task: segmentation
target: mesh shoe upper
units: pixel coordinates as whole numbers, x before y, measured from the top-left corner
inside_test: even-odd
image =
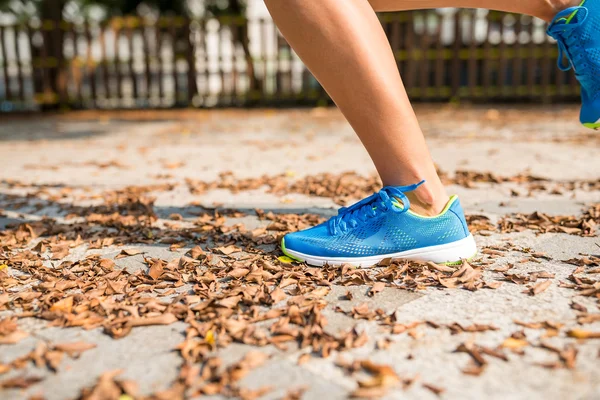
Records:
[[[559,68],[566,70],[574,68],[576,75],[582,86],[582,100],[581,123],[598,123],[600,119],[600,0],[585,0],[581,6],[568,8],[557,15],[548,28],[548,34],[557,40],[560,51],[559,62]],[[564,65],[563,54],[568,60],[568,64]]]
[[[422,217],[395,203],[394,208],[379,212],[353,226],[348,226],[333,233],[331,227],[331,220],[309,229],[286,235],[284,241],[287,249],[314,256],[327,257],[365,257],[403,252],[409,250],[449,243],[463,239],[469,235],[463,211],[458,198],[453,197],[451,201],[442,214],[436,217]]]

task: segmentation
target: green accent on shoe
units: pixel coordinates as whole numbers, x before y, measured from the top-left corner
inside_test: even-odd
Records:
[[[566,19],[565,20],[566,22],[564,23],[568,24],[570,23],[577,13],[579,11],[575,11]],[[583,0],[579,6],[583,6],[586,1],[587,0]]]
[[[450,266],[457,266],[462,264],[462,260],[454,262],[449,262],[441,263],[441,265]],[[478,252],[475,252],[472,256],[466,259],[465,261],[470,262],[475,259],[478,255]]]
[[[282,238],[281,243],[281,248],[283,253],[288,257],[299,262],[303,262],[303,260],[302,260],[297,257],[296,257],[288,252],[287,251],[285,245],[285,238]]]
[[[454,195],[452,195],[444,208],[438,215],[432,216],[426,216],[418,214],[413,211],[409,209],[408,213],[416,217],[424,219],[433,219],[444,216],[450,209],[454,202],[458,201],[458,196]]]
[[[596,130],[600,130],[600,123],[584,123],[583,126],[588,128]]]
[[[455,201],[458,200],[458,196],[454,195],[452,195],[446,205],[444,209],[438,214],[434,216],[426,216],[418,214],[413,211],[409,209],[408,212],[409,213],[414,216],[420,218],[427,219],[431,219],[440,217],[447,213]],[[396,199],[394,199],[393,202],[394,205],[401,209],[403,209],[403,205]]]

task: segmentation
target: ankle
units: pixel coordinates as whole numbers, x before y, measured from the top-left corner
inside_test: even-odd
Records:
[[[444,188],[441,184],[437,188],[430,184],[426,183],[413,192],[407,193],[407,196],[411,204],[410,209],[418,214],[426,216],[434,216],[439,214],[443,210],[447,203],[449,198]]]

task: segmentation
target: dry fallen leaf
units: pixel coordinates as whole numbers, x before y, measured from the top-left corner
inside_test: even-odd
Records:
[[[59,343],[53,344],[53,348],[57,350],[62,351],[66,353],[71,357],[77,357],[83,352],[97,347],[96,344],[89,343],[83,342],[72,342],[68,343]]]
[[[304,392],[309,389],[306,387],[299,387],[301,388],[297,388],[289,389],[286,394],[282,399],[283,400],[301,400],[303,397]]]
[[[529,344],[526,340],[513,338],[514,337],[509,337],[503,342],[502,347],[503,347],[514,350],[517,349],[517,350],[529,345]]]
[[[422,383],[422,386],[427,389],[439,396],[445,392],[445,389],[435,385],[426,383]]]
[[[148,274],[152,279],[156,280],[160,279],[159,278],[163,272],[165,267],[165,263],[161,260],[157,260],[153,259],[154,260],[150,260],[150,268],[148,272]]]
[[[21,330],[16,330],[6,335],[0,335],[0,344],[4,345],[9,344],[15,344],[27,337],[29,336],[29,333]]]
[[[236,307],[241,300],[243,296],[232,296],[218,301],[218,304],[223,307],[229,308],[233,308]]]
[[[66,245],[59,245],[52,247],[52,254],[51,259],[54,260],[59,260],[65,258],[69,253],[69,247]]]
[[[548,280],[535,284],[530,290],[530,294],[534,296],[543,292],[551,286],[552,282],[553,281]]]
[[[115,377],[121,374],[124,370],[114,370],[103,373],[99,378],[94,388],[89,391],[84,391],[84,395],[82,397],[88,400],[98,400],[119,399],[123,391],[115,381]]]
[[[369,399],[384,397],[387,393],[388,389],[384,387],[359,387],[350,393],[350,398],[354,398]]]
[[[234,245],[230,245],[228,246],[220,247],[213,249],[225,255],[229,255],[233,253],[236,253],[241,251],[242,250]]]
[[[253,369],[258,367],[264,364],[271,356],[261,351],[256,351],[252,350],[245,354],[245,355],[240,362],[244,364],[248,368]]]
[[[573,329],[568,331],[567,332],[567,336],[579,339],[600,339],[600,332],[596,332],[588,331],[580,329]]]
[[[72,311],[74,300],[72,296],[70,296],[56,302],[50,307],[50,311],[60,312],[67,313],[71,313]]]
[[[484,372],[487,366],[487,364],[479,364],[472,360],[471,360],[467,367],[463,368],[462,371],[465,375],[479,376]]]
[[[206,257],[206,253],[204,252],[200,246],[195,246],[195,247],[189,250],[186,254],[187,255],[193,259],[198,260],[202,259]]]
[[[369,296],[372,297],[376,294],[382,291],[385,287],[386,286],[384,282],[376,282],[370,289],[368,293]]]
[[[45,378],[39,377],[22,375],[16,377],[10,378],[0,382],[0,388],[7,389],[26,389],[30,386],[35,384],[43,380]]]
[[[448,266],[434,263],[432,262],[427,262],[426,265],[430,268],[437,271],[442,272],[454,273],[457,270],[454,268],[452,268]]]
[[[170,313],[166,313],[161,315],[153,317],[148,317],[138,318],[132,319],[128,321],[129,326],[135,327],[140,326],[163,325],[168,325],[173,323],[177,321],[177,317]]]
[[[312,356],[308,353],[304,353],[298,357],[297,364],[297,365],[301,365],[306,363],[306,362],[310,361],[311,357]]]
[[[370,379],[357,381],[361,388],[388,387],[396,385],[400,383],[400,379],[391,366],[387,365],[376,364],[368,360],[360,362],[360,366],[373,376]]]
[[[118,259],[126,257],[133,256],[140,254],[144,254],[143,253],[141,250],[137,249],[123,249],[116,257],[115,255],[115,259]]]

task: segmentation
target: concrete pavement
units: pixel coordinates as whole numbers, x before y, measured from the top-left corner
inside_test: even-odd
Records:
[[[585,296],[569,285],[576,266],[563,261],[600,255],[600,239],[596,236],[585,237],[564,233],[537,234],[532,228],[518,232],[489,231],[475,237],[481,249],[493,249],[479,259],[485,282],[503,282],[498,288],[472,291],[456,288],[425,287],[413,291],[391,286],[369,297],[369,285],[333,285],[323,299],[327,331],[333,335],[353,328],[369,337],[364,345],[323,358],[316,355],[297,360],[311,350],[290,343],[286,350],[232,343],[210,354],[221,359],[224,368],[237,362],[251,349],[268,353],[271,357],[238,380],[239,387],[249,389],[272,386],[263,398],[281,398],[303,387],[303,398],[348,398],[366,371],[349,372],[340,361],[367,360],[392,367],[397,376],[411,385],[384,385],[384,398],[510,399],[600,399],[600,339],[577,339],[567,336],[570,329],[600,332],[600,319],[579,323],[580,315],[599,315],[599,295]],[[330,197],[311,196],[291,191],[270,193],[267,187],[245,190],[209,189],[199,194],[191,193],[186,178],[206,182],[220,181],[222,173],[230,171],[236,179],[281,175],[290,182],[326,172],[335,175],[349,170],[366,177],[375,172],[365,151],[337,110],[280,110],[97,114],[91,113],[49,118],[11,119],[0,124],[0,210],[0,228],[11,230],[10,224],[38,220],[45,215],[68,223],[66,206],[92,207],[102,203],[103,194],[130,186],[171,184],[173,188],[150,191],[160,226],[176,223],[175,231],[195,221],[203,207],[240,210],[245,215],[225,216],[224,227],[242,223],[247,230],[267,227],[271,222],[257,217],[254,208],[283,214],[310,213],[325,217],[333,215],[337,206]],[[468,215],[484,215],[494,223],[514,213],[580,216],[591,204],[600,203],[600,160],[598,156],[600,136],[577,126],[575,107],[556,107],[548,109],[463,108],[424,106],[416,108],[438,167],[452,178],[455,171],[490,172],[503,178],[523,174],[546,178],[544,189],[532,190],[530,182],[451,184],[450,191],[459,195]],[[0,389],[0,398],[26,398],[36,395],[49,399],[78,398],[83,388],[93,388],[102,372],[123,368],[120,378],[138,383],[140,396],[149,396],[172,386],[184,361],[174,347],[183,341],[187,323],[180,321],[168,325],[137,327],[122,339],[113,339],[100,328],[90,329],[53,327],[40,318],[20,318],[17,326],[30,335],[14,344],[0,345],[0,367],[35,349],[39,343],[89,342],[97,346],[75,358],[63,356],[56,371],[30,363],[0,375],[0,382],[20,375],[45,378],[25,389]],[[150,240],[142,244],[89,249],[87,244],[73,247],[65,258],[74,262],[94,253],[113,260],[123,248],[136,248],[145,254],[115,259],[116,268],[133,272],[148,269],[143,257],[170,260],[183,256],[195,244],[190,242],[177,249]],[[392,334],[375,320],[353,318],[346,313],[362,305],[392,313],[399,324],[427,321],[404,333]],[[484,354],[486,367],[478,376],[464,372],[473,356],[456,350],[464,342],[503,352],[507,360]],[[527,276],[540,271],[550,274],[551,286],[534,296],[527,293],[535,282],[519,284],[508,281],[501,271],[511,266],[510,273]],[[575,346],[577,354],[574,367],[569,369],[549,346],[560,350]],[[456,332],[445,326],[456,323],[462,326],[493,325],[494,330]],[[3,308],[0,300],[0,319],[23,312],[13,302]],[[600,285],[592,264],[576,274]],[[549,321],[560,325],[559,329],[524,327],[514,321],[531,324]],[[0,285],[0,293],[14,295],[26,287]],[[264,252],[280,256],[275,244],[264,244]],[[523,331],[525,339],[516,345],[507,339]],[[14,277],[23,274],[9,266],[6,270]],[[206,398],[221,398],[228,393],[219,393]],[[389,341],[387,348],[380,348],[381,340]],[[532,253],[544,253],[541,258],[530,257]],[[350,291],[352,300],[341,300]],[[48,266],[61,262],[47,259]],[[574,303],[587,309],[584,314]],[[441,390],[438,395],[428,385]],[[192,289],[184,285],[180,292]]]

